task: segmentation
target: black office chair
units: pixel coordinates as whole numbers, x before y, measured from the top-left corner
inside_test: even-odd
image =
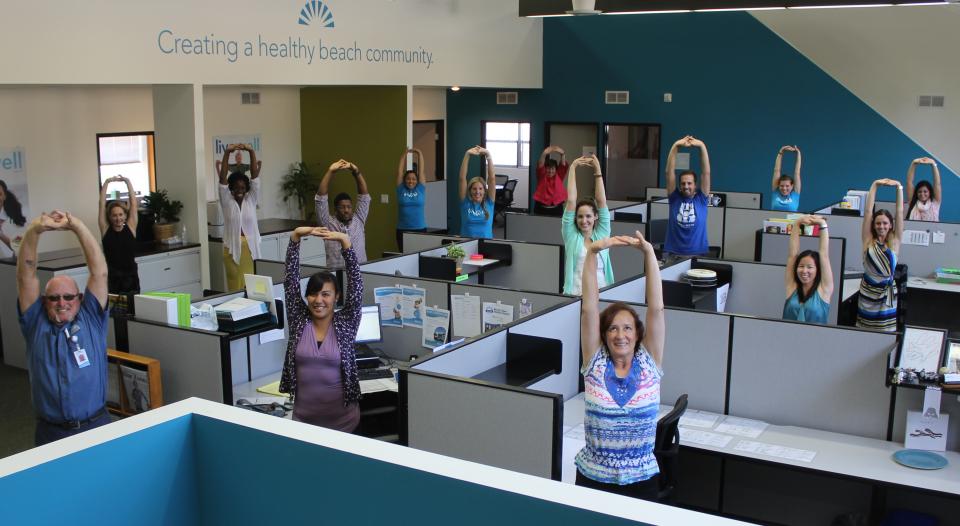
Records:
[[[658,496],[658,502],[671,504],[675,498],[679,465],[679,434],[678,427],[679,421],[688,406],[688,394],[683,394],[677,399],[672,411],[658,421],[654,449],[654,453],[660,470]]]
[[[511,179],[506,182],[503,189],[497,191],[495,201],[494,223],[502,224],[504,220],[504,213],[513,203],[515,187],[519,181],[515,179]]]

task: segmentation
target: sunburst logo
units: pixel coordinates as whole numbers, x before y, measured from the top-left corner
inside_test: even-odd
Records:
[[[299,13],[299,18],[298,23],[305,26],[316,25],[325,28],[331,28],[335,27],[332,11],[321,0],[308,0]]]

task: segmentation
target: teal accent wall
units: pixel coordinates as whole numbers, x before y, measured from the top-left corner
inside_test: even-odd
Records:
[[[195,473],[195,454],[191,422],[192,416],[187,415],[0,479],[0,495],[4,496],[0,509],[0,524],[61,524],[106,526],[147,525],[199,525],[199,499]]]
[[[543,47],[543,90],[520,90],[518,106],[497,106],[493,89],[464,90],[447,93],[449,174],[456,174],[464,150],[480,142],[481,120],[530,120],[532,127],[531,164],[544,148],[544,122],[658,123],[662,125],[661,176],[669,146],[682,135],[693,134],[706,142],[711,158],[714,189],[763,193],[765,206],[769,206],[771,174],[779,146],[796,143],[803,152],[803,189],[801,209],[812,210],[838,200],[848,188],[867,189],[874,179],[889,177],[904,181],[911,160],[930,154],[751,15],[743,12],[544,18]],[[960,221],[960,207],[950,205],[950,196],[960,196],[960,182],[954,173],[941,167],[945,199],[941,220]],[[630,90],[630,105],[605,105],[603,100],[604,90]],[[449,217],[452,231],[457,228],[456,185],[451,184]],[[877,199],[893,201],[893,189],[883,188]],[[918,169],[918,180],[931,178],[928,167]],[[674,103],[662,103],[664,92],[672,93]],[[792,155],[788,154],[784,171],[792,172]]]

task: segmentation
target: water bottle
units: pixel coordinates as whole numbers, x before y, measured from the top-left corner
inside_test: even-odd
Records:
[[[186,243],[187,241],[187,228],[185,224],[181,222],[180,242],[182,243]]]

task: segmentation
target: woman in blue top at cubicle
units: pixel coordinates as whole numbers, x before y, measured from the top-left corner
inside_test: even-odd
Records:
[[[802,157],[798,146],[782,146],[776,157],[772,181],[772,190],[771,209],[776,210],[796,212],[799,208],[799,203],[801,188],[801,167]],[[796,158],[793,177],[780,171],[784,152],[796,152]]]
[[[567,196],[561,222],[561,230],[565,253],[563,293],[580,296],[581,292],[581,277],[587,253],[585,240],[596,241],[610,236],[610,214],[607,206],[603,179],[599,161],[594,154],[589,157],[581,157],[573,161],[568,169],[567,184]],[[578,200],[576,173],[577,166],[588,166],[592,169],[595,179],[595,200],[588,198]],[[613,283],[614,277],[608,251],[604,250],[597,254],[597,273],[598,289]]]
[[[610,237],[589,243],[582,279],[583,295],[581,305],[581,345],[585,391],[585,446],[576,456],[576,484],[632,497],[655,500],[658,492],[659,469],[654,453],[654,449],[659,408],[665,333],[664,308],[661,278],[653,246],[645,240],[639,231],[635,237],[623,236]],[[596,276],[597,271],[595,255],[612,246],[635,246],[643,252],[646,264],[646,324],[641,323],[635,311],[625,303],[615,303],[599,313],[599,292]]]
[[[785,275],[786,298],[782,315],[783,319],[814,323],[827,324],[834,284],[832,270],[829,257],[829,240],[828,227],[825,219],[819,216],[805,215],[798,219],[792,229]],[[817,225],[819,229],[819,252],[810,250],[800,251],[800,237],[802,226]]]
[[[490,151],[478,146],[466,150],[460,167],[459,197],[461,202],[460,235],[464,237],[483,238],[492,238],[495,192],[495,171]],[[471,156],[483,156],[486,161],[487,176],[486,181],[480,176],[467,180],[468,165]]]
[[[363,288],[357,256],[346,233],[332,231],[322,227],[299,227],[291,234],[286,256],[284,283],[284,293],[289,325],[287,346],[279,390],[290,395],[294,401],[293,419],[346,432],[355,431],[360,419],[359,409],[360,389],[355,357],[354,342],[360,324]],[[342,309],[334,312],[340,293],[336,277],[331,272],[320,272],[311,276],[306,285],[305,298],[300,294],[300,239],[306,236],[315,236],[340,243],[347,281],[347,295]]]
[[[422,232],[426,230],[426,225],[424,208],[426,195],[425,180],[422,167],[423,161],[423,155],[420,149],[405,149],[400,159],[397,175],[396,195],[398,207],[398,218],[396,232],[397,248],[402,251],[403,231]],[[414,169],[406,170],[408,152],[414,155]]]
[[[911,220],[930,221],[939,221],[939,215],[942,199],[942,188],[940,174],[936,161],[931,158],[926,157],[913,160],[908,170],[907,179],[907,194],[906,198],[909,203],[906,217]],[[927,164],[931,166],[934,183],[924,180],[919,182],[914,186],[915,169],[917,164]]]
[[[863,255],[863,267],[864,271],[859,290],[857,321],[857,327],[896,331],[898,307],[894,276],[903,230],[904,206],[902,185],[897,181],[890,179],[879,179],[872,184],[865,203],[862,227]],[[892,186],[897,189],[896,219],[887,210],[881,209],[874,211],[875,196],[878,186]]]

